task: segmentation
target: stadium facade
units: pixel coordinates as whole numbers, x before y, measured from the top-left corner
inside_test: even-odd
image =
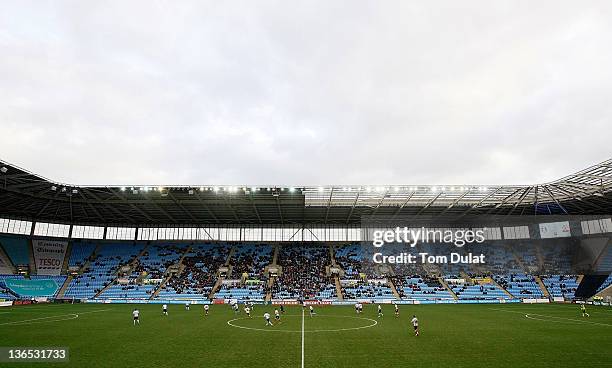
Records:
[[[400,185],[378,186],[350,185],[307,186],[259,185],[203,185],[183,186],[161,185],[81,186],[51,181],[5,162],[0,163],[0,299],[8,303],[51,299],[90,302],[177,303],[222,303],[228,300],[287,303],[302,301],[321,303],[383,302],[388,303],[466,303],[567,302],[610,293],[612,262],[612,220],[612,160],[606,161],[550,183],[534,185]],[[366,246],[379,219],[405,225],[443,228],[486,229],[486,243],[469,249],[487,254],[486,264],[442,265],[431,264],[373,265]],[[459,249],[457,255],[467,257],[467,249]],[[431,244],[422,245],[431,252]]]

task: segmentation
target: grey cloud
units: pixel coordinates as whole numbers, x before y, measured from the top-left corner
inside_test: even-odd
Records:
[[[52,179],[81,184],[153,183],[158,184],[218,184],[433,183],[532,183],[552,180],[610,157],[610,137],[612,133],[612,48],[612,5],[606,1],[575,2],[476,1],[459,5],[452,1],[428,3],[358,1],[314,2],[98,2],[64,1],[44,3],[34,2],[3,3],[0,21],[0,157]]]

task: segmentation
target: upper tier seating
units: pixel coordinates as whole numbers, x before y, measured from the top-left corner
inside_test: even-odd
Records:
[[[119,268],[133,260],[144,248],[144,244],[140,243],[108,243],[102,245],[95,259],[90,262],[89,267],[84,273],[73,278],[70,283],[64,295],[67,298],[92,298],[101,290],[115,279]]]
[[[216,275],[218,270],[227,260],[231,246],[224,244],[194,244],[191,249],[185,256],[183,260],[184,269],[180,276],[175,276],[169,279],[158,295],[159,299],[206,299],[211,291],[216,281]]]
[[[0,236],[0,244],[15,266],[22,265],[29,265],[29,256],[30,250],[29,243],[27,239],[22,237]]]
[[[274,299],[284,299],[293,298],[306,299],[321,298],[325,295],[335,295],[335,287],[333,292],[330,286],[333,283],[330,277],[326,276],[326,267],[331,264],[328,247],[315,245],[309,246],[303,245],[301,246],[285,246],[281,248],[279,255],[279,262],[282,267],[282,274],[277,278],[272,290]],[[326,290],[330,292],[322,294],[320,293]]]
[[[69,259],[69,267],[76,267],[80,268],[85,264],[87,260],[93,253],[97,245],[96,243],[84,241],[73,241],[71,253]]]
[[[120,276],[124,279],[127,279],[127,283],[113,284],[98,297],[112,299],[118,298],[141,299],[149,299],[157,287],[157,283],[148,283],[144,281],[147,279],[154,279],[158,280],[162,278],[167,268],[178,261],[186,249],[186,245],[180,246],[162,243],[150,245],[143,254],[139,257],[135,266],[130,274]]]

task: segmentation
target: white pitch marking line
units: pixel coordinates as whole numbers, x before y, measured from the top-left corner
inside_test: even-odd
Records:
[[[374,327],[377,325],[378,321],[369,318],[361,317],[348,316],[336,315],[318,315],[317,318],[327,317],[334,318],[348,318],[362,320],[366,320],[372,322],[370,325],[349,328],[329,329],[310,330],[305,332],[309,333],[330,332],[339,332],[356,330]],[[234,324],[233,322],[241,320],[246,320],[247,316],[242,318],[237,318],[227,321],[227,324],[232,327],[248,330],[271,332],[296,333],[301,333],[301,330],[278,330],[274,329],[262,328],[247,327]],[[301,315],[286,315],[283,317],[301,317]]]
[[[531,313],[525,314],[525,318],[536,320],[548,322],[552,322],[563,323],[563,320],[570,321],[576,323],[586,323],[590,324],[606,326],[611,327],[612,325],[604,323],[595,322],[584,320],[580,320],[561,317],[543,315],[539,314]],[[543,317],[548,318],[561,320],[562,321],[549,320],[551,319],[534,318],[533,316]]]
[[[302,319],[301,338],[301,368],[304,368],[304,309],[302,309]]]
[[[51,316],[46,316],[37,318],[1,323],[0,326],[9,325],[13,325],[32,324],[50,322],[69,320],[78,318],[78,313],[71,313],[67,314]],[[111,309],[102,309],[104,310],[99,310],[80,312],[80,314],[86,314],[102,312],[110,310]],[[63,318],[67,316],[69,318]]]
[[[36,322],[42,320],[46,320],[54,318],[59,318],[57,320],[53,320],[50,322],[73,319],[79,318],[77,314],[72,313],[70,314],[51,316],[41,317],[37,318],[24,320],[8,322],[0,324],[0,326],[9,325],[29,324],[40,323],[40,322]],[[61,317],[70,317],[64,319],[64,318]],[[47,321],[43,321],[41,322],[46,322]]]

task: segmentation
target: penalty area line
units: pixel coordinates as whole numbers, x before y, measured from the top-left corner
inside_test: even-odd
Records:
[[[79,313],[68,313],[68,314],[48,316],[41,317],[23,320],[6,322],[4,323],[0,323],[0,326],[11,325],[23,325],[44,323],[55,322],[75,319],[79,317]],[[108,311],[111,309],[102,309],[104,310],[99,310],[80,312],[80,314],[88,314]]]
[[[536,320],[540,321],[558,323],[583,323],[603,326],[612,327],[612,325],[604,323],[596,322],[586,320],[582,320],[560,317],[543,315],[534,313],[530,313],[523,315],[528,319]],[[536,318],[538,317],[545,317],[543,318]],[[551,319],[545,319],[549,317]]]

